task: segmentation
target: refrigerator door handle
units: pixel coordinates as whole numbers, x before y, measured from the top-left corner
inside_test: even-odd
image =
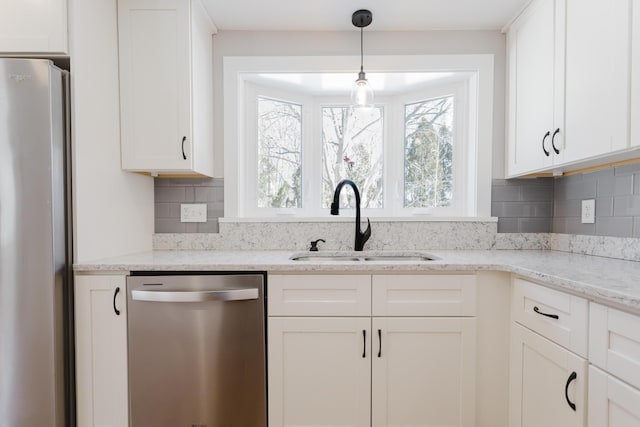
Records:
[[[251,300],[258,299],[259,293],[257,288],[248,288],[244,289],[238,289],[211,291],[148,291],[132,290],[132,300],[155,302],[194,302],[217,301],[228,301]]]

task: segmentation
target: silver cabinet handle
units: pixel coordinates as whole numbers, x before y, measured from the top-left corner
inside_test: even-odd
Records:
[[[193,302],[216,301],[226,301],[249,300],[258,299],[259,293],[257,288],[250,288],[246,289],[238,289],[211,291],[194,291],[190,292],[184,291],[146,291],[132,290],[132,300],[156,302]]]

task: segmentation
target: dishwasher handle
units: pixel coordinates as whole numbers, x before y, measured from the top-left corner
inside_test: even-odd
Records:
[[[228,301],[251,300],[259,299],[259,290],[256,288],[247,288],[243,289],[236,289],[209,291],[148,291],[132,290],[132,300],[155,302],[195,302],[218,301]]]

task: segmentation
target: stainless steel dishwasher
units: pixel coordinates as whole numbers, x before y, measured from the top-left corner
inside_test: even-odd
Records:
[[[221,273],[190,275],[148,275],[138,272],[128,277],[127,282],[129,403],[130,427],[266,427],[266,375],[264,286],[266,275],[262,273]]]

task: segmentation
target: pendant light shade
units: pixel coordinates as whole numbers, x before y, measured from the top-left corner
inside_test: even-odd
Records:
[[[351,102],[356,107],[365,108],[369,108],[373,107],[374,93],[366,77],[363,67],[363,28],[369,25],[372,21],[372,13],[368,10],[358,10],[352,14],[352,24],[361,29],[361,65],[357,80],[356,80],[351,93]]]

